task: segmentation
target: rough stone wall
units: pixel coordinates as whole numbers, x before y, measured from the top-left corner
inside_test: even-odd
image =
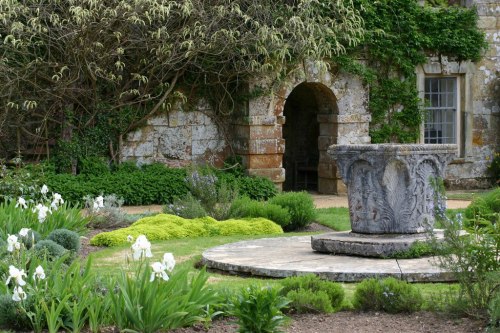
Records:
[[[464,110],[472,113],[471,140],[470,146],[463,159],[459,159],[448,167],[446,178],[450,188],[486,187],[490,185],[487,175],[487,168],[491,162],[495,152],[499,150],[500,144],[500,18],[500,2],[496,0],[468,0],[463,2],[467,6],[476,6],[479,16],[478,26],[485,31],[489,47],[482,60],[475,64],[476,70],[471,79],[472,91],[472,101],[471,110]]]
[[[147,125],[128,134],[124,140],[121,156],[122,160],[135,160],[139,164],[144,163],[159,162],[174,167],[185,166],[192,163],[220,165],[227,155],[228,147],[224,134],[226,129],[218,125],[214,120],[211,109],[206,103],[201,102],[192,110],[183,110],[180,105],[175,106],[171,111],[164,115],[151,118],[147,121]]]

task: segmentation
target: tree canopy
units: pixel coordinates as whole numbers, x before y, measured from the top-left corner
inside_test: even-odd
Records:
[[[7,138],[24,137],[25,141],[46,142],[52,138],[74,137],[102,122],[105,134],[122,134],[141,125],[147,117],[168,109],[176,99],[189,100],[200,94],[215,98],[222,105],[227,105],[242,82],[259,75],[283,76],[289,66],[304,59],[320,60],[340,54],[358,42],[362,34],[362,19],[350,0],[328,1],[324,0],[279,1],[265,0],[0,0],[0,123],[0,142],[8,142]],[[229,112],[231,107],[219,107],[216,112]]]

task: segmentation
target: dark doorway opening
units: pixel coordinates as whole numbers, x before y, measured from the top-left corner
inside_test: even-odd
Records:
[[[327,181],[335,176],[322,174],[325,168],[321,165],[320,160],[325,160],[327,146],[319,142],[336,143],[335,127],[333,123],[333,114],[338,114],[336,99],[332,91],[322,83],[312,83],[304,82],[295,87],[286,100],[284,108],[285,123],[283,127],[283,137],[285,141],[285,151],[283,160],[285,171],[285,181],[283,189],[287,191],[321,191]]]

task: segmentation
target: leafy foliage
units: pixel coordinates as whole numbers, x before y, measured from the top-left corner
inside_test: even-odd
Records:
[[[312,197],[306,192],[289,192],[285,193],[281,193],[269,200],[269,203],[282,207],[288,210],[291,216],[291,222],[284,228],[288,231],[292,231],[307,226],[314,220],[316,213]]]
[[[487,193],[476,196],[471,203],[465,210],[465,216],[469,221],[466,222],[469,226],[473,225],[478,221],[485,220],[494,223],[500,213],[500,187],[487,192]]]
[[[422,307],[423,298],[418,288],[406,282],[392,278],[384,279],[368,279],[364,280],[356,286],[353,302],[354,308],[365,311],[383,311],[391,313],[410,312],[418,311]]]
[[[280,226],[271,221],[262,218],[246,219],[232,219],[224,221],[217,221],[210,217],[206,217],[194,219],[185,219],[174,215],[161,214],[143,218],[135,222],[129,227],[98,234],[91,239],[91,244],[99,246],[115,246],[127,243],[127,236],[130,235],[136,238],[140,235],[144,235],[151,240],[165,240],[177,238],[196,237],[219,235],[249,235],[272,234],[278,234],[283,232]]]
[[[279,333],[281,328],[285,322],[285,318],[281,311],[286,307],[289,302],[285,297],[281,296],[278,288],[268,287],[264,287],[252,285],[247,288],[242,289],[240,293],[231,300],[229,313],[238,318],[239,332],[244,333]]]

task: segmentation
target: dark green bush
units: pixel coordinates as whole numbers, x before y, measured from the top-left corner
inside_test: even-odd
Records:
[[[238,188],[240,195],[248,197],[254,200],[263,201],[268,200],[276,195],[278,192],[274,183],[266,178],[255,176],[246,176],[243,171],[230,169],[229,171],[216,171],[215,173],[218,179],[233,187]]]
[[[87,175],[82,174],[75,176],[67,174],[56,174],[47,176],[47,186],[54,192],[60,193],[64,199],[73,203],[83,203],[83,198],[87,195],[94,197],[104,194],[105,195],[114,194],[118,197],[123,198],[126,205],[145,205],[171,203],[175,197],[183,197],[188,191],[184,180],[186,176],[186,170],[170,168],[160,164],[146,165],[139,169],[128,164],[126,166],[117,168],[115,172],[110,173]]]
[[[70,230],[64,229],[56,229],[49,234],[47,238],[49,240],[51,240],[56,243],[63,247],[65,249],[77,253],[79,252],[81,244],[80,237],[77,233]]]
[[[474,221],[477,219],[483,219],[488,220],[493,223],[496,218],[495,214],[500,213],[500,187],[480,195],[474,198],[470,205],[465,209],[465,215],[469,222]]]
[[[79,167],[79,173],[86,175],[95,175],[110,174],[110,169],[109,164],[104,158],[100,157],[93,156],[91,157],[86,157],[80,160]]]
[[[247,197],[243,197],[234,201],[231,207],[230,214],[231,218],[254,217],[263,217],[268,219],[278,224],[282,227],[284,227],[290,223],[291,216],[287,209],[277,205],[269,203],[257,201],[251,199]]]
[[[62,246],[58,244],[51,240],[42,240],[35,244],[33,248],[35,252],[38,256],[42,258],[46,256],[48,260],[54,260],[66,254],[68,250],[67,250]]]
[[[423,302],[423,298],[418,288],[404,281],[398,280],[394,278],[387,278],[385,279],[367,279],[358,284],[355,290],[353,304],[356,309],[366,311],[384,311],[389,313],[414,312],[420,310]]]
[[[283,286],[282,293],[284,295],[291,300],[291,307],[297,306],[297,311],[304,312],[328,312],[339,311],[345,296],[344,290],[340,284],[331,281],[323,280],[317,276],[312,274],[307,275],[287,278],[281,281],[281,285]],[[325,306],[322,294],[324,293],[328,296],[329,306]],[[304,299],[299,298],[304,297]]]
[[[237,178],[237,184],[239,191],[240,195],[249,197],[254,200],[264,201],[269,199],[273,197],[277,194],[277,190],[275,184],[270,180],[266,178],[260,177],[246,177],[245,176]]]
[[[3,294],[5,295],[0,295],[0,327],[20,331],[29,331],[31,327],[29,319],[26,314],[21,307],[21,304],[12,300],[12,296],[8,294]]]
[[[279,194],[269,200],[269,203],[277,205],[287,209],[291,215],[291,221],[285,228],[286,231],[293,231],[304,227],[310,224],[316,216],[316,212],[311,195],[306,192],[288,192]]]

